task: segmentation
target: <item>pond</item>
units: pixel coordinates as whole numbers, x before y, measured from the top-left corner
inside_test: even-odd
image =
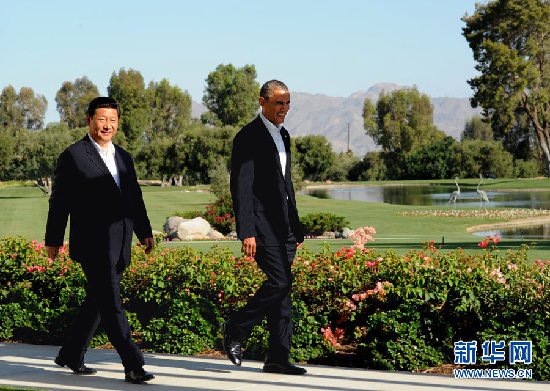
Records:
[[[388,186],[318,189],[305,190],[300,194],[307,194],[318,198],[342,200],[352,200],[403,205],[430,206],[443,209],[453,207],[448,201],[452,192],[456,190],[456,186],[442,185],[420,185],[416,186]],[[550,209],[550,189],[546,191],[497,191],[485,190],[490,202],[483,205],[489,208],[517,208],[540,209]],[[473,233],[483,237],[496,234],[504,238],[531,239],[550,239],[550,224],[526,227],[516,227],[507,229],[478,232]],[[480,208],[479,196],[476,192],[476,185],[468,186],[463,185],[456,203],[456,208]]]
[[[418,186],[388,186],[316,189],[302,191],[301,194],[307,194],[319,198],[343,200],[355,200],[359,201],[421,206],[432,206],[440,208],[451,207],[448,201],[452,192],[456,190],[456,186],[442,185],[420,185]],[[550,209],[550,191],[497,191],[485,190],[490,201],[486,208],[511,208]],[[461,192],[456,202],[457,208],[464,207],[480,207],[479,196],[476,192],[476,185],[472,186],[461,186]]]

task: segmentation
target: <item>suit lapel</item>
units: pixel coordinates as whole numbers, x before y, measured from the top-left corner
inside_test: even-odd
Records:
[[[284,176],[283,176],[279,153],[276,146],[275,142],[269,131],[265,125],[260,117],[258,115],[257,119],[258,125],[263,131],[264,140],[270,150],[273,160],[275,161],[282,179],[284,180]],[[286,150],[286,143],[285,148]]]
[[[282,127],[281,130],[281,135],[285,146],[285,150],[287,155],[285,169],[285,173],[287,173],[288,177],[290,177],[291,163],[290,137],[289,134],[286,128]]]
[[[125,161],[122,157],[122,153],[120,151],[121,148],[116,145],[113,144],[115,148],[115,160],[117,167],[119,177],[120,185],[120,189],[122,192],[125,188],[127,175],[128,175],[128,166]]]

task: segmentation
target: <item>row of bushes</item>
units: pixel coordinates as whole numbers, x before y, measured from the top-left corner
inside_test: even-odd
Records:
[[[374,233],[374,229],[361,229],[356,232],[356,245],[336,251],[326,246],[316,255],[303,247],[294,261],[293,310],[294,328],[292,358],[297,361],[330,358],[339,344],[355,345],[358,359],[365,367],[398,370],[411,370],[454,362],[453,343],[459,340],[532,340],[534,355],[530,368],[537,379],[550,380],[550,261],[527,264],[527,248],[500,255],[493,241],[476,255],[466,255],[459,249],[446,254],[428,243],[420,250],[401,256],[390,250],[383,254],[365,246]],[[214,246],[210,252],[202,253],[186,247],[175,249],[158,248],[146,256],[141,245],[132,249],[133,261],[122,280],[122,293],[132,327],[143,349],[158,352],[190,354],[221,346],[220,325],[229,313],[242,306],[262,283],[263,276],[252,257],[235,257],[226,248]],[[85,293],[85,279],[80,266],[69,259],[65,246],[57,260],[48,259],[43,250],[43,244],[18,238],[3,238],[0,245],[0,339],[60,344]],[[264,359],[268,335],[258,326],[246,343],[246,358]],[[92,342],[95,347],[106,342],[106,335],[100,331]],[[503,361],[499,367],[508,367]]]
[[[218,198],[211,204],[207,205],[205,211],[196,210],[192,210],[180,212],[175,212],[174,215],[189,219],[201,216],[208,221],[213,228],[226,235],[235,229],[235,220],[231,196],[227,195]],[[301,219],[306,234],[318,236],[328,231],[336,232],[341,230],[350,223],[344,217],[338,216],[328,212],[316,212],[308,214]]]

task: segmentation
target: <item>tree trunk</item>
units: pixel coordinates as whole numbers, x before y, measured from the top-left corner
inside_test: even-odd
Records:
[[[161,187],[170,187],[172,183],[171,184],[172,178],[173,177],[168,177],[167,179],[167,176],[163,174],[162,176]]]
[[[42,191],[43,191],[45,195],[50,196],[52,192],[52,182],[51,177],[41,177],[33,181],[33,184],[37,187]]]
[[[174,176],[174,182],[175,186],[180,187],[182,187],[183,179],[183,175],[176,175],[178,176]]]

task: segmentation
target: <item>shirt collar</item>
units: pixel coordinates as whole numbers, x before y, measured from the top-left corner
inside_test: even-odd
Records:
[[[264,116],[262,112],[261,111],[259,115],[262,121],[270,133],[273,133],[280,134],[280,131],[282,127],[282,124],[281,124],[277,126],[275,125]]]
[[[91,136],[89,132],[88,135],[88,136],[94,146],[100,154],[110,154],[114,156],[115,152],[114,146],[112,142],[110,141],[109,141],[106,152]]]

